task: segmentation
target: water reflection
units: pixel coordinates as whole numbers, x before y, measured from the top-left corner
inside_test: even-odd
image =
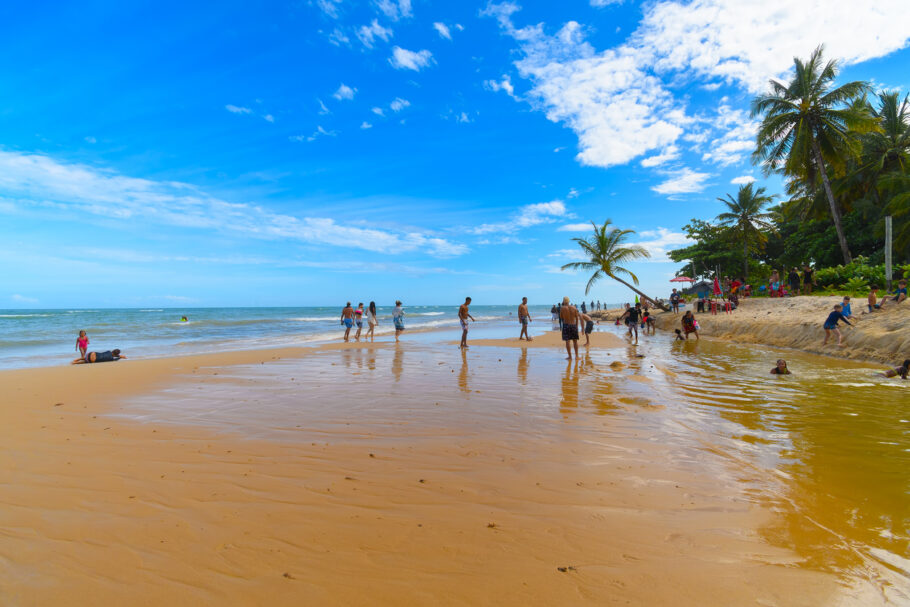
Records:
[[[403,364],[404,350],[399,343],[396,343],[391,367],[394,378],[396,382],[400,382],[403,369]]]
[[[561,391],[560,412],[565,415],[578,408],[579,400],[579,364],[577,360],[567,362],[564,374],[561,380]]]
[[[458,377],[458,385],[462,392],[466,393],[470,393],[470,389],[468,385],[468,374],[469,372],[467,358],[467,350],[462,349],[460,350],[462,362]]]
[[[517,372],[518,380],[521,385],[527,385],[529,364],[528,359],[528,348],[521,348],[521,354],[518,359],[517,366]]]

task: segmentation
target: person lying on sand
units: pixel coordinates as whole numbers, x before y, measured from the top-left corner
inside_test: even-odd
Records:
[[[102,352],[89,352],[85,354],[85,356],[73,360],[71,364],[85,364],[105,362],[109,362],[127,358],[125,355],[121,354],[121,350],[117,349],[113,349],[115,350]]]
[[[879,374],[880,375],[887,378],[899,377],[905,380],[908,378],[908,373],[910,373],[910,358],[903,361],[901,366],[893,368]]]
[[[780,375],[791,374],[790,370],[788,369],[786,361],[783,359],[778,359],[775,367],[771,369],[770,373]]]
[[[836,304],[823,325],[825,332],[825,338],[822,345],[826,345],[832,332],[836,333],[838,340],[838,346],[843,346],[842,341],[842,336],[838,327],[838,322],[842,321],[851,326],[852,325],[842,311],[842,307],[840,304]]]

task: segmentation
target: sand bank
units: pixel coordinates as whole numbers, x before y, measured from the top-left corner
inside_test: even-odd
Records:
[[[379,344],[358,348],[291,349],[2,372],[3,397],[0,401],[0,469],[4,470],[0,515],[0,602],[7,604],[255,605],[442,604],[831,604],[839,589],[835,577],[798,568],[798,555],[763,542],[756,531],[770,515],[732,485],[719,482],[718,462],[660,439],[639,417],[647,412],[623,397],[622,377],[594,363],[561,365],[562,351],[526,350],[507,361],[494,347],[461,352],[448,348]],[[211,395],[240,418],[235,426],[219,426],[220,410],[198,405],[202,395]],[[635,373],[655,372],[630,359]],[[286,406],[269,414],[269,406],[280,401]],[[135,399],[157,404],[146,411]]]
[[[840,297],[818,297],[801,296],[789,298],[758,298],[741,300],[741,306],[731,314],[696,313],[701,328],[700,335],[789,348],[848,359],[872,361],[891,365],[910,356],[910,306],[906,303],[888,306],[883,311],[867,314],[864,301],[854,301],[853,308],[855,319],[850,320],[855,326],[840,325],[846,347],[838,348],[835,338],[823,347],[824,332],[821,326],[834,305],[843,301]],[[657,327],[664,330],[680,328],[680,315],[660,312],[654,315]],[[683,309],[694,309],[694,303]]]

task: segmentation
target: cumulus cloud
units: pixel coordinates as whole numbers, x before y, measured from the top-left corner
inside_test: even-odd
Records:
[[[452,40],[450,29],[444,23],[440,22],[434,22],[432,27],[436,30],[440,37],[450,40]]]
[[[353,100],[356,93],[357,89],[348,86],[342,83],[333,95],[334,98],[338,100]]]
[[[667,263],[671,261],[667,256],[667,251],[687,246],[691,243],[686,234],[679,232],[675,232],[665,228],[659,227],[655,230],[646,230],[639,233],[640,241],[633,243],[643,247],[650,253],[651,257],[643,261]]]
[[[559,200],[527,205],[521,208],[509,221],[496,223],[483,224],[469,230],[470,232],[478,235],[496,233],[512,233],[525,228],[556,221],[559,217],[565,217],[569,215],[563,202]]]
[[[518,28],[512,21],[520,6],[514,2],[491,3],[479,14],[497,19],[504,33],[515,40],[521,53],[515,64],[520,75],[533,85],[525,98],[552,120],[566,125],[577,134],[580,150],[577,158],[582,164],[604,167],[616,166],[686,140],[696,146],[712,141],[704,161],[724,166],[743,160],[751,126],[746,124],[722,126],[723,117],[706,124],[688,111],[686,92],[675,92],[680,83],[714,88],[721,82],[736,86],[751,94],[765,89],[768,78],[784,76],[792,65],[792,56],[807,56],[818,41],[827,41],[827,53],[849,64],[888,54],[905,46],[910,36],[904,0],[862,0],[849,11],[832,10],[821,0],[793,4],[790,0],[771,0],[747,5],[737,0],[661,0],[643,5],[643,16],[636,30],[621,44],[598,51],[586,39],[586,27],[571,20],[549,35],[543,23]],[[659,164],[663,154],[657,154],[652,162]],[[606,0],[591,0],[596,5],[607,4]]]
[[[389,107],[392,111],[397,113],[410,106],[411,104],[408,100],[398,97],[393,100],[389,105]],[[383,115],[381,111],[378,114]],[[374,108],[374,112],[378,108]]]
[[[668,179],[650,189],[660,194],[669,195],[702,192],[707,186],[706,181],[712,176],[708,173],[694,171],[688,168],[683,168],[666,172]]]
[[[108,221],[127,221],[233,233],[254,239],[296,241],[310,244],[354,248],[389,254],[418,251],[438,256],[450,256],[464,254],[468,247],[425,232],[369,228],[338,224],[332,218],[300,216],[277,212],[256,204],[234,203],[217,198],[190,184],[129,177],[108,170],[56,160],[46,155],[0,151],[0,196],[11,201],[17,208],[57,216],[68,214],[95,216]]]
[[[376,39],[380,39],[387,42],[393,35],[393,31],[379,24],[377,20],[373,19],[369,25],[362,26],[357,30],[356,34],[361,43],[368,48],[373,48]]]
[[[640,163],[641,166],[647,168],[659,166],[668,162],[678,159],[680,155],[680,149],[675,145],[669,145],[662,153],[643,159]]]
[[[755,182],[757,179],[750,175],[743,175],[732,179],[730,183],[736,185],[744,185]]]
[[[415,71],[419,71],[423,68],[429,66],[433,60],[432,53],[428,50],[412,51],[396,46],[392,50],[392,57],[389,58],[389,63],[396,69],[407,69]]]
[[[377,9],[390,19],[395,21],[412,16],[411,0],[377,0],[375,3]]]
[[[502,91],[506,92],[510,96],[514,97],[514,88],[508,75],[503,75],[501,81],[489,80],[484,81],[484,85],[487,89],[495,92]]]

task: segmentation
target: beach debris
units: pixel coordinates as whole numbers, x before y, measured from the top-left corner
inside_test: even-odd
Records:
[[[419,482],[420,483],[424,483],[426,482],[425,479],[419,479],[418,483]]]
[[[371,458],[375,458],[375,455],[373,453],[369,453],[369,457]]]
[[[351,480],[349,481],[357,480],[354,477],[348,476],[344,476],[345,480]]]
[[[286,572],[282,574],[284,578],[291,579],[296,579],[294,576],[287,572]]]
[[[65,404],[61,402],[59,403],[55,403],[54,406],[57,407],[62,406]]]
[[[564,573],[570,571],[577,571],[576,567],[572,566],[567,566],[563,567],[557,567],[557,570]]]
[[[497,527],[497,526],[495,523],[491,522],[487,524],[487,528],[493,529]]]

